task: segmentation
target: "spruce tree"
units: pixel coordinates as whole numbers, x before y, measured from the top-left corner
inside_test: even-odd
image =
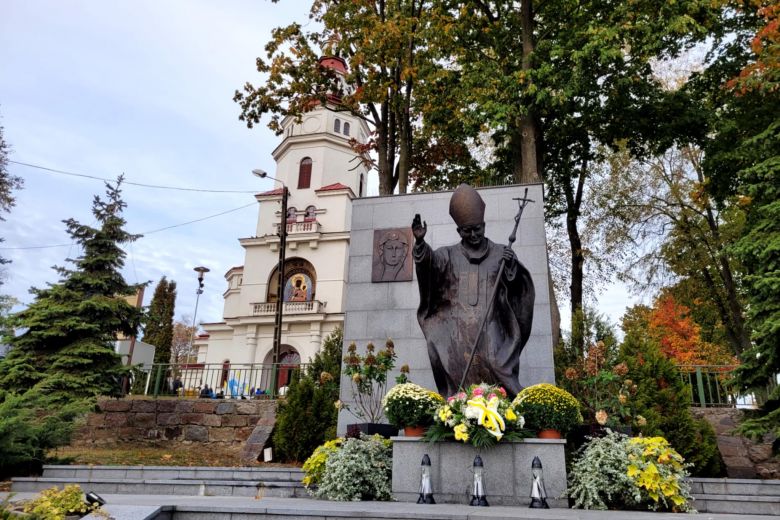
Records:
[[[171,347],[174,336],[174,314],[176,294],[176,281],[168,281],[164,275],[157,285],[145,321],[144,342],[155,346],[154,364],[169,363],[171,356]]]
[[[139,287],[127,284],[120,272],[124,264],[125,253],[120,246],[139,237],[124,230],[125,221],[121,213],[126,206],[121,197],[121,176],[114,185],[106,183],[106,198],[94,197],[92,212],[97,222],[96,227],[85,225],[73,219],[64,220],[68,233],[81,250],[81,256],[67,260],[73,267],[53,267],[61,276],[59,282],[44,289],[31,289],[36,298],[29,307],[11,317],[12,328],[25,331],[18,336],[6,338],[12,349],[0,365],[0,387],[10,391],[22,392],[29,389],[68,401],[81,397],[120,394],[120,377],[126,372],[113,348],[118,334],[129,336],[136,334],[143,313],[125,300],[125,296],[133,295]]]

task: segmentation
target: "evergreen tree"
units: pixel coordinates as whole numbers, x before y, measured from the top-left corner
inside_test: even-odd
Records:
[[[337,410],[334,405],[338,399],[342,348],[343,342],[342,331],[339,327],[326,338],[321,349],[312,361],[305,375],[292,381],[285,399],[280,401],[273,438],[276,455],[283,460],[302,462],[308,458],[317,446],[336,436]]]
[[[663,356],[659,345],[650,338],[647,331],[650,310],[642,305],[627,312],[628,319],[623,321],[625,336],[621,348],[621,356],[629,368],[628,376],[638,388],[633,399],[636,407],[636,413],[648,420],[642,431],[646,436],[662,435],[689,462],[694,465],[691,471],[693,476],[708,477],[723,476],[724,468],[713,429],[705,420],[693,418],[690,408],[690,391],[673,362]]]
[[[11,317],[12,328],[25,331],[18,336],[6,338],[12,349],[0,364],[0,388],[22,390],[30,389],[68,401],[76,398],[119,394],[121,377],[126,371],[113,347],[118,334],[129,336],[135,335],[143,313],[127,302],[124,297],[135,293],[138,287],[128,285],[121,275],[125,254],[120,245],[138,238],[123,229],[125,222],[121,214],[126,205],[121,198],[121,176],[115,185],[106,184],[106,199],[95,196],[92,211],[98,227],[87,226],[71,218],[65,221],[68,233],[81,248],[82,255],[75,259],[67,259],[74,268],[54,267],[61,277],[59,282],[44,289],[31,289],[36,298],[29,307]]]
[[[171,350],[174,334],[174,326],[173,322],[176,294],[176,281],[168,281],[164,275],[157,285],[145,321],[144,342],[155,346],[154,364],[170,362]]]

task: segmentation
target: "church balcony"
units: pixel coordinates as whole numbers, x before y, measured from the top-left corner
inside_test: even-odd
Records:
[[[313,219],[308,219],[303,221],[287,222],[286,227],[286,231],[288,235],[307,233],[316,233],[320,231],[320,223]],[[275,224],[275,231],[277,235],[280,233],[280,224]]]
[[[324,312],[325,303],[315,300],[310,301],[288,302],[283,302],[283,314],[285,315],[316,314]],[[258,303],[252,303],[252,316],[265,316],[274,315],[276,311],[276,302],[260,302]]]

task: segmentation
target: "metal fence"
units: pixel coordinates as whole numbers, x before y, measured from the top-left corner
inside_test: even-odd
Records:
[[[277,381],[278,394],[283,395],[291,381],[308,368],[306,364],[286,364],[183,363],[179,364],[154,364],[149,370],[136,370],[131,386],[130,394],[153,396],[231,398],[275,398],[273,381]]]
[[[692,406],[707,407],[725,407],[756,408],[764,403],[775,384],[763,390],[744,395],[737,392],[733,382],[733,372],[736,367],[735,365],[678,365],[682,378],[689,388]]]

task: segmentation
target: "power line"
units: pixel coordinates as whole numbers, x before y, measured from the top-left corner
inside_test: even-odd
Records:
[[[201,218],[152,230],[143,232],[138,234],[145,236],[151,234],[174,228],[180,227],[191,224],[203,221],[230,213],[255,205],[256,201],[252,203]],[[43,249],[70,246],[74,244],[68,242],[67,244],[63,244],[40,246],[10,247],[0,247],[0,250],[22,250]]]
[[[257,190],[219,190],[192,188],[147,184],[123,180],[124,184],[148,188],[195,192],[216,193],[236,193],[245,194],[249,193],[253,194],[257,193]],[[37,169],[52,173],[103,181],[106,182],[112,182],[116,179],[105,178],[96,176],[65,171],[28,163],[11,160],[7,162],[19,165]]]

